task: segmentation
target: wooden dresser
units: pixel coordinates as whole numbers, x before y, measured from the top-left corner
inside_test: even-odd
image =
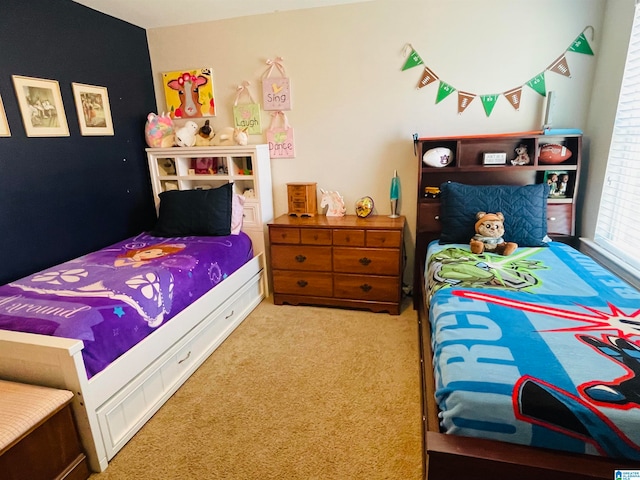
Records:
[[[403,245],[405,218],[401,217],[393,219],[385,216],[370,216],[363,219],[351,214],[343,217],[329,217],[322,215],[301,218],[282,215],[269,224],[270,258],[275,304],[308,304],[368,309],[377,312],[386,311],[395,315],[400,313],[404,264]]]

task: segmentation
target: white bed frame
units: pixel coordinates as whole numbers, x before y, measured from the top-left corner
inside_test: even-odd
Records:
[[[260,253],[254,258],[141,342],[117,359],[103,371],[88,380],[82,356],[83,342],[79,340],[0,330],[0,378],[74,391],[73,408],[83,444],[92,469],[98,472],[103,471],[114,456],[266,296],[266,279],[264,253]]]

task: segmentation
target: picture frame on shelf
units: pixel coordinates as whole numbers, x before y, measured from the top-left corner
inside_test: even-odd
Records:
[[[507,160],[507,156],[506,152],[487,152],[483,154],[483,165],[487,166],[500,165],[506,165]]]
[[[114,135],[114,130],[107,89],[106,87],[83,84],[73,82],[72,87],[81,135],[86,136],[110,136]]]
[[[69,131],[61,93],[58,82],[54,80],[14,75],[12,78],[26,134],[29,137],[44,137],[69,136]]]
[[[10,137],[11,134],[3,103],[2,98],[0,95],[0,137]]]
[[[573,188],[573,179],[569,172],[564,170],[549,170],[544,172],[544,180],[550,187],[548,198],[552,199],[557,198],[569,198],[572,196]]]

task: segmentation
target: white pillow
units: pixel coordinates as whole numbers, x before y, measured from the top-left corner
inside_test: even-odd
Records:
[[[243,223],[243,207],[245,200],[245,196],[238,194],[233,194],[232,201],[231,229],[231,235],[238,235],[241,230]]]

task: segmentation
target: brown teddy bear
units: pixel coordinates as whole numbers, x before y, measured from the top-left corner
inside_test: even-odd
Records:
[[[505,242],[502,237],[504,234],[504,215],[500,212],[495,213],[477,212],[476,217],[475,229],[476,234],[470,241],[470,248],[473,254],[481,254],[486,251],[496,253],[503,255],[509,255],[517,249],[518,245],[513,242]]]

